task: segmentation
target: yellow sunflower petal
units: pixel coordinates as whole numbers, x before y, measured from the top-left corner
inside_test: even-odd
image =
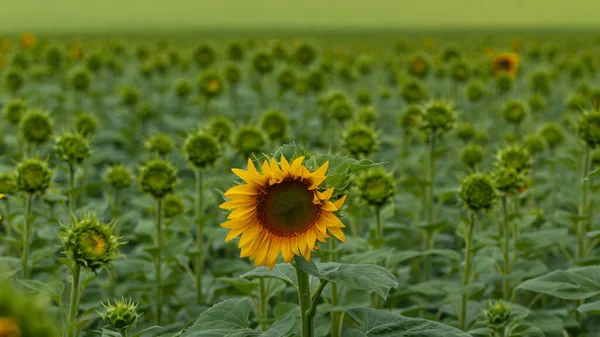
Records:
[[[243,185],[238,185],[231,188],[224,193],[225,198],[226,197],[231,197],[229,196],[237,194],[246,195],[257,195],[259,192],[254,186],[246,184],[241,184]]]
[[[247,228],[247,229],[242,235],[238,244],[238,247],[242,247],[247,245],[251,242],[258,237],[262,230],[258,224],[253,224],[253,225]]]
[[[334,203],[334,204],[338,210],[341,209],[344,204],[346,199],[346,195],[343,196],[335,202]]]
[[[240,207],[249,207],[253,206],[256,202],[254,200],[248,199],[239,199],[235,198],[237,199],[230,200],[223,203],[219,205],[219,208],[226,209],[230,209]]]
[[[330,226],[329,231],[332,235],[338,239],[343,242],[346,242],[346,238],[343,232],[340,228],[335,227],[331,227]]]
[[[285,157],[286,156],[282,155],[280,160],[282,169],[286,172],[290,172],[291,171],[291,167],[289,163]]]
[[[294,177],[299,177],[301,173],[302,163],[305,157],[303,156],[301,156],[294,160],[291,166],[291,173],[293,176]]]
[[[320,200],[326,200],[330,199],[334,191],[334,188],[332,187],[323,192],[318,192],[317,190],[317,194]]]
[[[309,247],[313,247],[315,244],[316,239],[317,235],[314,228],[311,228],[305,232],[306,245]]]
[[[322,203],[321,209],[325,211],[332,212],[334,212],[338,210],[338,208],[331,202],[327,200],[324,200]]]
[[[259,174],[251,158],[248,158],[248,172],[254,174]]]
[[[312,173],[313,176],[325,176],[329,165],[329,162],[327,161],[320,167],[315,171],[313,172]]]
[[[286,263],[290,263],[294,257],[294,253],[292,251],[291,246],[291,242],[290,238],[286,237],[284,237],[283,239],[282,237],[281,251],[283,258]]]

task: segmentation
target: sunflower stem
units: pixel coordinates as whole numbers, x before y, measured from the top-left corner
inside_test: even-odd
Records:
[[[578,265],[582,265],[583,260],[585,257],[585,238],[586,224],[584,218],[586,213],[588,192],[588,186],[589,164],[590,161],[589,146],[585,145],[584,149],[583,160],[583,167],[581,179],[581,203],[579,207],[579,215],[580,217],[577,221],[578,254],[577,255],[578,261]]]
[[[465,267],[464,272],[462,276],[462,294],[461,303],[460,326],[463,331],[466,331],[468,323],[467,320],[467,306],[469,295],[467,289],[470,284],[471,280],[472,259],[473,259],[472,245],[474,230],[476,223],[476,216],[475,212],[471,212],[470,223],[468,227],[467,236],[465,240]]]
[[[503,263],[503,299],[508,302],[510,294],[509,282],[508,278],[510,273],[511,268],[510,251],[510,228],[508,218],[507,199],[506,195],[502,197],[503,224],[502,231],[503,239],[502,243]]]
[[[21,261],[22,271],[22,278],[25,279],[29,278],[28,261],[30,244],[31,226],[31,213],[33,197],[33,194],[27,194],[25,198],[25,203],[24,226],[23,238],[22,247]]]
[[[155,289],[156,311],[156,325],[161,325],[162,317],[162,233],[163,211],[163,198],[157,198],[156,219],[156,254],[155,265],[156,285]]]
[[[267,329],[267,319],[268,321],[267,312],[267,297],[265,284],[265,280],[261,277],[259,280],[259,314],[258,312],[261,331],[266,331]]]
[[[294,266],[295,266],[298,280],[298,292],[300,305],[301,315],[301,327],[302,337],[314,337],[314,332],[315,328],[314,317],[316,310],[311,310],[312,306],[311,300],[309,276],[307,272],[301,269],[297,262]],[[312,314],[312,316],[308,314]]]
[[[196,247],[197,251],[195,266],[195,276],[196,296],[196,300],[198,304],[202,303],[203,298],[202,293],[202,278],[205,260],[204,259],[204,222],[202,217],[204,200],[203,194],[204,176],[201,169],[195,169],[196,181],[196,194],[195,214],[197,229]]]
[[[339,324],[340,312],[331,311],[331,325],[332,337],[340,337]],[[337,262],[337,244],[336,240],[332,238],[329,242],[330,256],[330,262]],[[338,305],[338,289],[337,284],[333,283],[331,285],[331,305],[334,307]],[[321,281],[321,286],[325,287],[323,283],[327,284],[327,281]],[[315,305],[315,300],[313,295],[313,305]],[[317,296],[316,300],[318,300]]]
[[[8,197],[5,197],[4,202],[5,208],[4,221],[4,225],[6,233],[5,233],[7,238],[12,239],[11,213],[10,200]],[[14,247],[10,246],[12,245],[7,245],[6,250],[7,255],[11,254]]]
[[[434,131],[429,134],[429,149],[428,153],[429,157],[428,184],[426,204],[426,223],[427,229],[424,238],[425,251],[429,251],[433,248],[434,236],[433,226],[434,222],[433,201],[434,190],[435,168],[435,155],[436,139],[437,135]],[[431,255],[427,254],[424,258],[424,278],[426,282],[430,279],[431,271]]]
[[[77,321],[77,317],[79,301],[80,281],[80,266],[75,264],[72,268],[72,280],[70,301],[69,320],[67,327],[67,336],[70,337],[75,336],[75,325]]]
[[[75,184],[75,166],[73,163],[69,163],[68,171],[69,189],[69,213],[70,211],[69,217],[71,220],[71,226],[75,220],[74,218],[76,207]]]
[[[557,206],[557,191],[556,170],[556,162],[554,158],[556,158],[554,149],[551,149],[551,156],[552,160],[551,165],[551,204],[552,216],[556,210]]]
[[[376,248],[380,248],[382,244],[383,236],[383,227],[381,219],[381,207],[377,206],[376,208],[375,206],[376,227],[375,240],[375,244]]]

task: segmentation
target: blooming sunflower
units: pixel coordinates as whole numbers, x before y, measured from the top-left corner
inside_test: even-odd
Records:
[[[257,170],[250,158],[248,162],[248,170],[232,169],[234,173],[246,182],[228,190],[225,195],[229,200],[219,206],[224,209],[233,209],[228,218],[221,226],[231,230],[224,241],[228,242],[241,234],[238,246],[241,250],[240,257],[249,257],[258,266],[263,265],[273,269],[280,253],[286,263],[290,263],[294,256],[303,256],[309,262],[312,249],[316,249],[316,241],[325,242],[332,235],[345,243],[346,239],[341,229],[345,227],[334,213],[342,207],[346,198],[345,195],[334,202],[329,201],[335,188],[330,188],[322,192],[318,190],[320,185],[326,178],[328,161],[312,173],[303,164],[304,157],[296,158],[291,165],[283,155],[280,164],[273,158],[264,161],[261,173]]]
[[[492,71],[496,74],[505,73],[513,77],[516,75],[518,69],[519,61],[518,55],[514,53],[500,53],[495,56],[492,61]]]

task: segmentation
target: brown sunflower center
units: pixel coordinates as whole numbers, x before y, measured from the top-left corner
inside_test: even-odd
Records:
[[[321,211],[320,205],[313,203],[314,192],[308,189],[308,185],[298,181],[282,181],[284,182],[267,187],[263,194],[261,194],[258,206],[258,215],[261,225],[274,235],[291,237],[304,232],[313,226]]]
[[[504,59],[500,59],[497,63],[497,69],[507,71],[511,69],[512,67],[512,63],[509,59],[503,58]]]
[[[20,337],[21,333],[19,328],[15,322],[15,321],[9,318],[0,317],[0,336],[3,337]]]

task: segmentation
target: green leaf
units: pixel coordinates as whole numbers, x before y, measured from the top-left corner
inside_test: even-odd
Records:
[[[395,277],[392,273],[380,266],[369,264],[345,264],[334,262],[318,263],[317,265],[319,272],[319,278],[327,280],[331,282],[345,285],[352,288],[374,291],[385,299],[389,293],[390,289],[398,287],[398,283]]]
[[[260,337],[279,337],[284,336],[294,327],[295,317],[292,315],[285,315],[276,320],[269,328],[269,329],[260,335]]]
[[[219,280],[235,288],[241,292],[248,296],[252,296],[254,292],[258,287],[258,285],[255,281],[247,280],[249,279],[238,278],[221,277]]]
[[[245,331],[250,330],[249,323],[249,318],[252,306],[252,301],[248,298],[238,298],[234,299],[229,299],[215,305],[201,314],[194,324],[184,331],[180,337],[209,337],[224,336]]]
[[[600,294],[600,266],[591,266],[587,267],[582,267],[565,270],[558,270],[550,273],[524,282],[517,287],[517,289],[527,290],[539,293],[544,293],[561,299],[574,300],[586,299]]]
[[[63,282],[56,282],[44,283],[40,281],[36,280],[17,280],[27,288],[34,291],[36,293],[42,294],[49,297],[55,301],[60,303],[65,286]]]
[[[387,261],[388,265],[397,265],[407,260],[419,257],[431,255],[438,255],[449,259],[456,262],[460,261],[460,255],[456,251],[447,249],[434,249],[426,251],[402,251],[394,253]]]
[[[162,327],[158,326],[153,326],[146,328],[130,336],[133,337],[140,337],[145,333],[155,329],[159,329]]]
[[[508,333],[508,337],[544,337],[545,335],[543,331],[539,328],[533,325],[525,323],[520,323],[511,328]]]
[[[292,265],[288,264],[277,264],[272,271],[266,267],[259,267],[252,270],[240,276],[242,278],[270,278],[279,279],[284,281],[297,288],[297,278],[295,269]]]
[[[582,305],[577,308],[578,311],[589,315],[600,315],[600,300],[598,301],[587,303]]]
[[[361,327],[362,335],[354,333],[350,336],[388,337],[400,337],[404,336],[419,337],[469,337],[470,335],[458,329],[436,322],[423,319],[406,317],[387,311],[368,308],[361,308],[359,309],[352,309],[347,312]]]

